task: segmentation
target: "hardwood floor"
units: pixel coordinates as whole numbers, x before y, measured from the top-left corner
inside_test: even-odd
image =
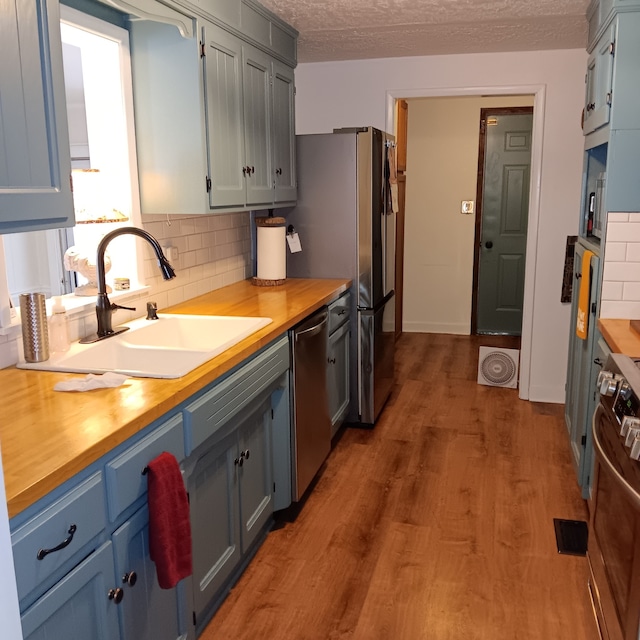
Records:
[[[345,638],[364,640],[560,640],[595,640],[596,632],[587,592],[587,558],[557,554],[552,518],[588,519],[570,460],[562,406],[519,401],[516,390],[477,385],[478,346],[500,343],[498,338],[405,333],[399,341],[396,360],[397,382],[391,398],[374,430],[348,428],[342,433],[304,505],[279,515],[276,526],[202,635],[202,640],[250,639],[319,640]]]

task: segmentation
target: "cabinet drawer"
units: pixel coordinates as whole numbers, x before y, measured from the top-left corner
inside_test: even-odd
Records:
[[[188,455],[235,415],[267,389],[289,368],[289,345],[288,338],[284,337],[275,344],[256,356],[247,364],[192,403],[185,410],[185,442]]]
[[[182,415],[178,414],[106,465],[107,500],[110,520],[112,521],[127,508],[147,492],[147,478],[142,472],[148,463],[163,452],[168,452],[172,454],[180,461],[184,458],[184,440]]]
[[[78,553],[102,531],[106,525],[102,474],[97,472],[12,533],[12,545],[19,598],[21,599]],[[50,550],[64,542],[68,542],[60,550],[49,553],[38,559],[40,550]],[[74,525],[75,531],[70,533]]]
[[[329,313],[328,328],[330,334],[343,324],[349,319],[351,307],[351,297],[350,293],[346,293],[328,306]]]

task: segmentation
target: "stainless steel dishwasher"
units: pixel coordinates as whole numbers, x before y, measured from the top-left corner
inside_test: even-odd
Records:
[[[293,468],[292,492],[294,501],[299,501],[329,453],[331,445],[331,422],[329,414],[326,374],[328,333],[328,310],[324,306],[320,311],[309,317],[291,330],[293,370],[293,426],[292,430]]]

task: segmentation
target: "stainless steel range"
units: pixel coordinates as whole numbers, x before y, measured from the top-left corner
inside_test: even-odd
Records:
[[[638,640],[640,624],[640,461],[640,361],[618,354],[612,354],[598,378],[599,403],[593,417],[593,434],[595,454],[593,491],[590,504],[588,558],[590,571],[589,590],[601,638],[605,640]]]

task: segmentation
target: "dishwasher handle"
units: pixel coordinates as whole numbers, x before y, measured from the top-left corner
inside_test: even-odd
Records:
[[[314,320],[321,315],[322,319],[316,324],[310,327],[301,329],[302,330],[294,329],[294,335],[296,342],[300,337],[305,336],[310,337],[316,335],[322,331],[328,320],[328,312],[324,311],[322,314],[318,314],[313,318]]]

